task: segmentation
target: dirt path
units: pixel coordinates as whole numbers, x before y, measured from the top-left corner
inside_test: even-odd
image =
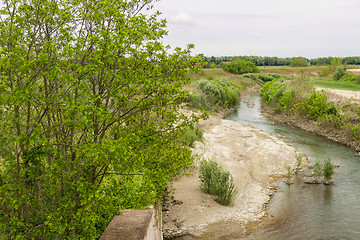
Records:
[[[316,90],[326,90],[327,96],[334,101],[336,101],[341,102],[345,100],[349,100],[353,102],[360,102],[360,91],[344,90],[335,89],[325,88],[316,88]]]
[[[200,123],[205,131],[204,135],[205,141],[196,145],[193,153],[201,155],[205,158],[215,159],[225,169],[231,172],[239,192],[235,198],[233,206],[223,206],[215,202],[212,196],[201,192],[197,169],[189,176],[183,176],[173,184],[176,203],[183,203],[171,206],[168,212],[164,212],[164,237],[179,236],[185,234],[200,236],[213,231],[222,236],[227,235],[231,232],[229,226],[236,226],[238,231],[242,228],[245,234],[247,226],[263,218],[266,213],[264,208],[273,192],[272,181],[286,174],[287,166],[292,166],[296,163],[295,149],[286,144],[278,138],[254,128],[235,122],[222,119],[218,116],[212,116],[207,120]],[[214,222],[216,227],[210,227]]]
[[[352,74],[360,75],[360,69],[347,69],[346,71]]]

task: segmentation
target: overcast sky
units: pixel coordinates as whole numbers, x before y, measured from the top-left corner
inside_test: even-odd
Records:
[[[168,19],[168,29],[169,33],[163,42],[173,47],[184,47],[189,43],[195,44],[194,54],[202,53],[208,56],[223,56],[246,55],[271,56],[285,57],[302,56],[309,58],[332,56],[360,56],[360,0],[250,0],[180,0],[162,0],[154,4],[156,9],[163,13],[162,17]]]

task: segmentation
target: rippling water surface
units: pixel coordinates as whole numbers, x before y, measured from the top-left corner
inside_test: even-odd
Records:
[[[311,185],[298,182],[289,186],[283,183],[279,183],[279,188],[269,204],[268,208],[268,212],[271,217],[270,223],[260,228],[244,238],[239,236],[237,237],[232,235],[230,239],[301,239],[330,240],[351,239],[355,240],[360,239],[360,156],[355,155],[354,151],[340,144],[335,143],[323,137],[318,136],[300,129],[278,124],[274,124],[268,121],[265,117],[261,115],[260,106],[260,98],[256,96],[243,99],[238,109],[233,113],[226,117],[227,119],[251,125],[264,131],[283,136],[285,141],[292,145],[298,150],[308,155],[311,163],[318,159],[323,161],[328,155],[336,165],[340,165],[340,167],[335,169],[334,181],[335,185]],[[185,235],[182,239],[190,240],[195,238]]]

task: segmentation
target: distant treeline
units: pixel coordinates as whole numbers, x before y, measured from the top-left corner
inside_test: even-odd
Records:
[[[298,57],[291,57],[281,58],[277,57],[249,56],[231,56],[217,57],[211,56],[213,57],[207,57],[202,54],[198,54],[204,61],[208,63],[206,67],[215,67],[220,64],[226,62],[231,62],[238,59],[244,60],[252,62],[258,66],[289,66],[293,59]],[[346,57],[342,58],[334,57],[324,57],[312,59],[307,59],[310,65],[330,65],[334,59],[343,64],[360,65],[360,56],[354,56],[352,57]]]

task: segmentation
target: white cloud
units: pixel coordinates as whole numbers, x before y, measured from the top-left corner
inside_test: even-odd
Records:
[[[189,23],[193,22],[194,19],[189,13],[185,12],[181,12],[179,13],[175,16],[171,18],[172,21],[182,23]]]

